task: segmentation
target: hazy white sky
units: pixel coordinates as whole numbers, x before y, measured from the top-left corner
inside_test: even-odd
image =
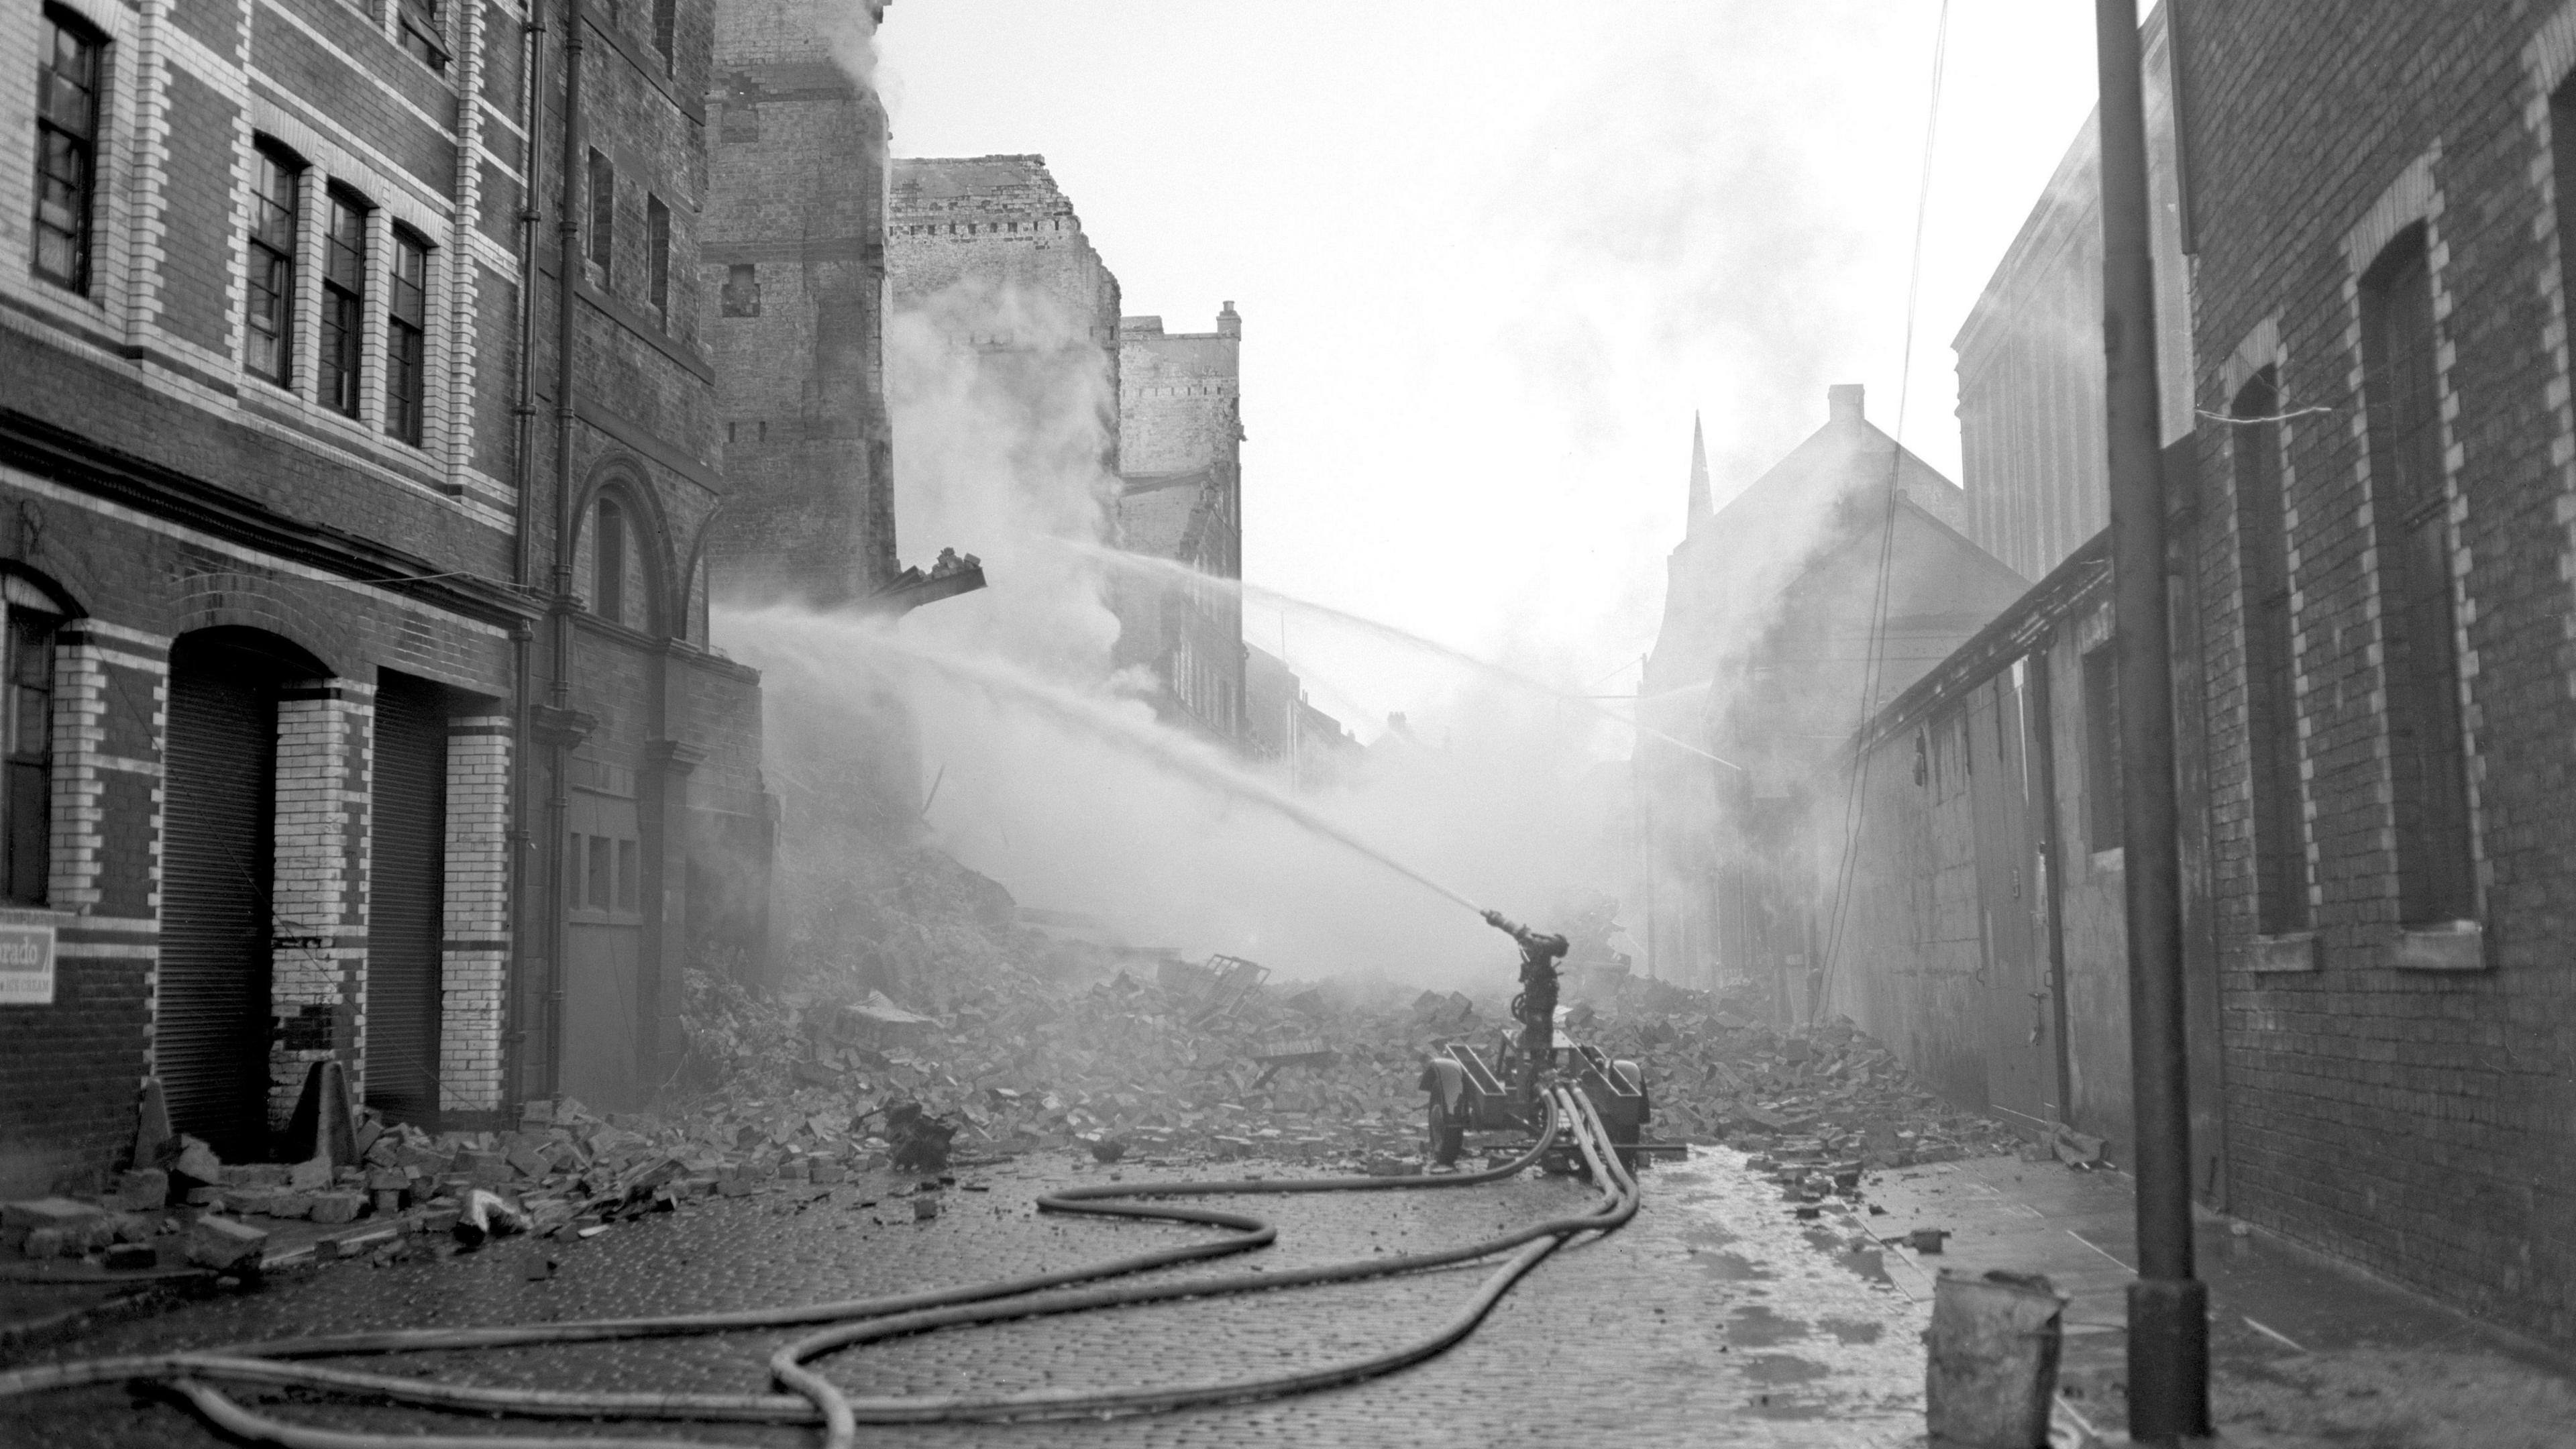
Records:
[[[1244,314],[1246,577],[1501,658],[1565,684],[1625,689],[1659,617],[1665,555],[1680,534],[1692,412],[1704,412],[1720,500],[1822,422],[1828,383],[1864,382],[1872,418],[1891,431],[1905,390],[1904,442],[1956,477],[1958,449],[1950,340],[2091,106],[2094,88],[2090,8],[2067,0],[1953,0],[1910,372],[1905,368],[1906,281],[1940,0],[1606,0],[1590,6],[1493,0],[897,0],[878,37],[898,156],[1042,153],[1123,287],[1127,313],[1159,313],[1173,330],[1207,330],[1225,298]],[[1292,618],[1287,641],[1318,702],[1372,737],[1386,709],[1436,710],[1455,678],[1371,640]],[[1247,635],[1276,649],[1277,616],[1248,610]],[[903,537],[908,561],[951,540]]]

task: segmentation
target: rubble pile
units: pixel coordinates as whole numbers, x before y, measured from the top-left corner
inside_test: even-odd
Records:
[[[798,992],[760,996],[708,971],[690,971],[682,1009],[694,1095],[669,1097],[663,1113],[596,1113],[571,1098],[526,1103],[514,1129],[431,1133],[357,1107],[335,1067],[307,1087],[314,1109],[288,1136],[312,1145],[303,1163],[223,1164],[203,1142],[161,1134],[106,1194],[4,1205],[0,1246],[33,1258],[77,1257],[107,1268],[201,1268],[244,1275],[292,1256],[394,1258],[463,1251],[510,1232],[592,1235],[622,1217],[675,1210],[692,1198],[827,1187],[870,1173],[938,1183],[952,1167],[1035,1150],[1082,1150],[1103,1164],[1191,1155],[1300,1159],[1330,1170],[1409,1171],[1425,1144],[1424,1062],[1453,1040],[1504,1052],[1500,1003],[1354,983],[1274,984],[1256,963],[1054,940],[1022,925],[1000,886],[925,851],[842,902],[868,915],[901,960],[808,961]],[[1843,1021],[1785,1030],[1757,1020],[1744,1004],[1607,971],[1592,974],[1566,1021],[1570,1036],[1645,1067],[1655,1140],[1728,1143],[1793,1162],[1890,1166],[2013,1149],[2009,1130],[1936,1100],[1879,1044]],[[938,982],[901,1005],[884,983]]]
[[[1697,1142],[1722,1141],[1758,1152],[1793,1142],[1876,1168],[2014,1151],[2021,1139],[2002,1123],[1947,1103],[1922,1086],[1891,1050],[1843,1019],[1788,1030],[1753,1018],[1738,1002],[1665,983],[1632,978],[1569,1010],[1568,1033],[1645,1068],[1657,1137]]]

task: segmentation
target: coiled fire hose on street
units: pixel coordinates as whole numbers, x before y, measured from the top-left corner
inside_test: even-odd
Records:
[[[824,1425],[824,1449],[851,1449],[859,1426],[1106,1416],[1274,1398],[1372,1379],[1429,1359],[1465,1339],[1521,1275],[1577,1234],[1611,1232],[1635,1216],[1641,1195],[1588,1097],[1560,1084],[1546,1098],[1547,1120],[1534,1147],[1510,1163],[1483,1171],[1451,1175],[1103,1184],[1041,1196],[1041,1211],[1167,1221],[1232,1229],[1237,1235],[1052,1272],[872,1299],[693,1315],[454,1329],[417,1329],[270,1341],[217,1350],[122,1356],[0,1372],[0,1399],[107,1382],[156,1381],[180,1393],[209,1422],[239,1439],[302,1449],[684,1449],[688,1441],[660,1438],[381,1434],[297,1425],[250,1412],[209,1381],[321,1391],[374,1401],[492,1415],[535,1417]],[[1005,1394],[851,1397],[806,1364],[822,1354],[894,1337],[976,1324],[1378,1278],[1461,1263],[1512,1251],[1449,1319],[1422,1337],[1380,1353],[1307,1370],[1158,1388],[1066,1389]],[[1275,1242],[1277,1227],[1256,1216],[1165,1201],[1182,1197],[1464,1188],[1511,1177],[1537,1161],[1562,1126],[1568,1129],[1604,1198],[1594,1207],[1451,1248],[1370,1258],[1278,1273],[1254,1272],[1140,1283],[1101,1283],[1173,1265],[1252,1251]],[[711,1334],[823,1324],[777,1349],[768,1360],[772,1378],[792,1393],[728,1395],[567,1391],[446,1384],[298,1362],[313,1358]]]

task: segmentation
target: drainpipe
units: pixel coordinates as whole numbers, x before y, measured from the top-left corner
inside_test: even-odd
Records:
[[[557,315],[556,442],[552,563],[548,582],[550,674],[547,704],[558,725],[569,715],[571,695],[572,526],[576,416],[574,395],[578,290],[582,276],[582,217],[575,186],[582,173],[587,137],[582,102],[586,20],[583,0],[564,0],[562,49],[567,75],[562,119]],[[564,965],[568,941],[566,901],[568,860],[562,847],[568,828],[568,763],[573,740],[564,729],[547,730],[551,785],[548,803],[549,841],[547,1009],[549,1096],[560,1083]]]
[[[533,377],[541,155],[539,137],[544,116],[545,0],[531,0],[524,29],[523,78],[524,191],[518,216],[520,255],[516,358],[514,555],[512,584],[523,598],[529,591],[533,566],[531,494],[535,475],[536,405]],[[528,856],[535,843],[530,820],[529,774],[533,736],[533,630],[524,619],[512,627],[514,713],[510,815],[508,896],[514,916],[512,989],[504,994],[505,1029],[514,1048],[505,1055],[504,1103],[526,1099],[525,1042],[534,1024],[526,1019],[524,984],[529,970]]]

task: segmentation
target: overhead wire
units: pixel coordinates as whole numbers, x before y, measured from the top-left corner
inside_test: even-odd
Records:
[[[1868,649],[1853,734],[1856,742],[1873,714],[1884,663],[1888,601],[1891,584],[1895,529],[1905,451],[1904,441],[1919,302],[1922,257],[1945,72],[1950,18],[1950,0],[1943,0],[1937,19],[1911,249],[1898,398],[1876,576],[1873,591]],[[1813,1005],[1819,1010],[1829,995],[1841,958],[1841,947],[1866,814],[1869,751],[1856,743],[1846,775],[1842,831],[1834,891]]]

